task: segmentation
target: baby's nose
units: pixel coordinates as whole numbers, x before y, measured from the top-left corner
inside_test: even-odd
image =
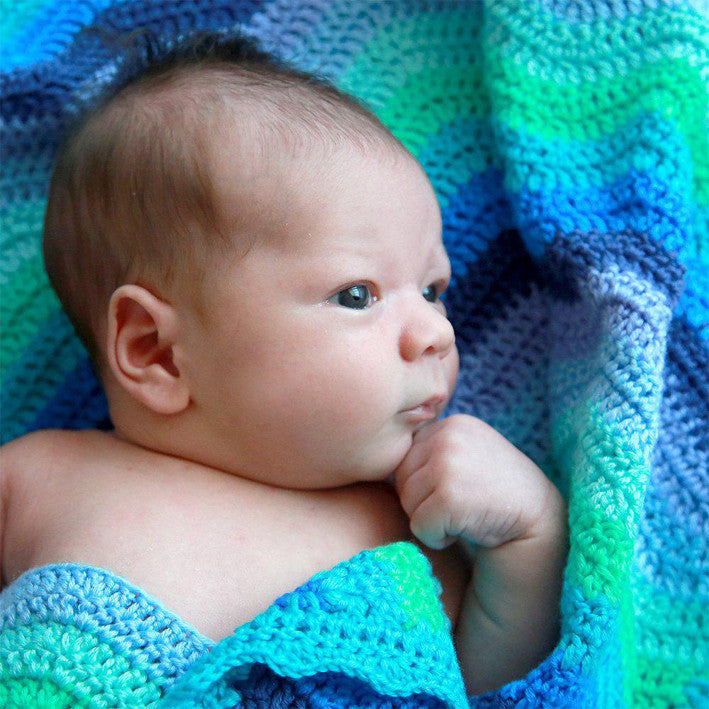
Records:
[[[450,352],[455,342],[455,334],[452,326],[441,307],[422,299],[422,303],[413,308],[402,329],[400,341],[400,350],[402,358],[408,361],[412,361],[425,355],[437,355],[442,358]]]

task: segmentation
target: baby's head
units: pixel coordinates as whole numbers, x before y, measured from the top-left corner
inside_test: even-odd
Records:
[[[44,229],[44,255],[49,276],[79,334],[99,363],[104,346],[106,305],[115,287],[133,281],[165,293],[173,288],[199,290],[202,276],[229,254],[244,252],[260,232],[261,221],[271,206],[252,202],[282,157],[304,159],[317,152],[355,143],[370,151],[403,150],[376,118],[351,98],[315,78],[282,65],[247,39],[200,33],[190,40],[167,48],[153,48],[140,51],[138,42],[121,65],[120,76],[106,93],[85,109],[59,152],[52,179]],[[224,184],[220,168],[228,150],[237,184]]]
[[[420,166],[382,124],[361,105],[321,81],[282,66],[243,41],[203,37],[168,53],[117,91],[79,125],[61,151],[53,177],[45,225],[44,253],[50,279],[103,376],[116,432],[137,444],[262,481],[285,486],[318,488],[387,477],[409,449],[414,432],[439,412],[451,395],[458,369],[453,333],[439,298],[448,281],[450,268],[441,239],[440,213],[433,191]]]

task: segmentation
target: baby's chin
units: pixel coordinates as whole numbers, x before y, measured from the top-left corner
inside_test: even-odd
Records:
[[[317,481],[311,480],[310,488],[331,488],[357,484],[376,483],[394,484],[395,471],[406,456],[410,448],[410,444],[402,451],[396,451],[385,460],[371,461],[364,461],[346,470],[333,471],[329,474],[323,475],[321,480]]]
[[[308,458],[309,462],[304,468],[292,469],[289,464],[291,459],[286,461],[283,469],[266,482],[291,489],[311,490],[328,489],[363,483],[393,483],[395,472],[410,450],[413,442],[413,430],[400,430],[393,433],[390,429],[386,435],[373,437],[371,443],[359,449],[355,448],[341,454],[335,462],[330,455],[305,455],[298,460]]]
[[[396,471],[408,454],[413,444],[413,434],[410,430],[400,436],[395,445],[391,447],[385,459],[378,461],[376,465],[372,465],[365,476],[367,481],[376,482],[393,483]]]

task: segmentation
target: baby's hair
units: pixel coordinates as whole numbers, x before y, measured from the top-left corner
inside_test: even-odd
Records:
[[[245,160],[256,160],[286,152],[297,155],[320,146],[403,147],[367,108],[326,81],[289,66],[259,48],[253,40],[232,34],[199,32],[179,41],[167,41],[144,30],[126,38],[103,40],[117,49],[116,77],[104,91],[81,106],[59,150],[51,182],[44,226],[43,249],[48,276],[75,328],[96,362],[102,360],[99,342],[111,293],[122,283],[135,283],[167,294],[181,275],[179,287],[198,292],[201,277],[215,260],[250,246],[234,244],[233,233],[226,228],[223,210],[217,200],[210,165],[215,140],[237,141]]]

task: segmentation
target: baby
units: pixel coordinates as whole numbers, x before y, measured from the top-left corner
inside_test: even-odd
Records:
[[[44,256],[52,284],[93,357],[109,402],[114,431],[42,431],[5,445],[2,470],[2,581],[5,586],[31,567],[70,561],[107,568],[135,583],[213,640],[221,639],[315,574],[369,548],[416,537],[443,586],[443,600],[469,694],[484,692],[524,675],[552,650],[558,637],[559,601],[565,550],[565,507],[557,491],[535,464],[484,422],[464,414],[438,420],[454,389],[459,366],[454,333],[441,300],[451,276],[435,194],[420,165],[386,128],[356,101],[308,75],[282,66],[242,39],[200,36],[173,49],[124,82],[80,123],[60,152],[51,185],[44,232]]]

